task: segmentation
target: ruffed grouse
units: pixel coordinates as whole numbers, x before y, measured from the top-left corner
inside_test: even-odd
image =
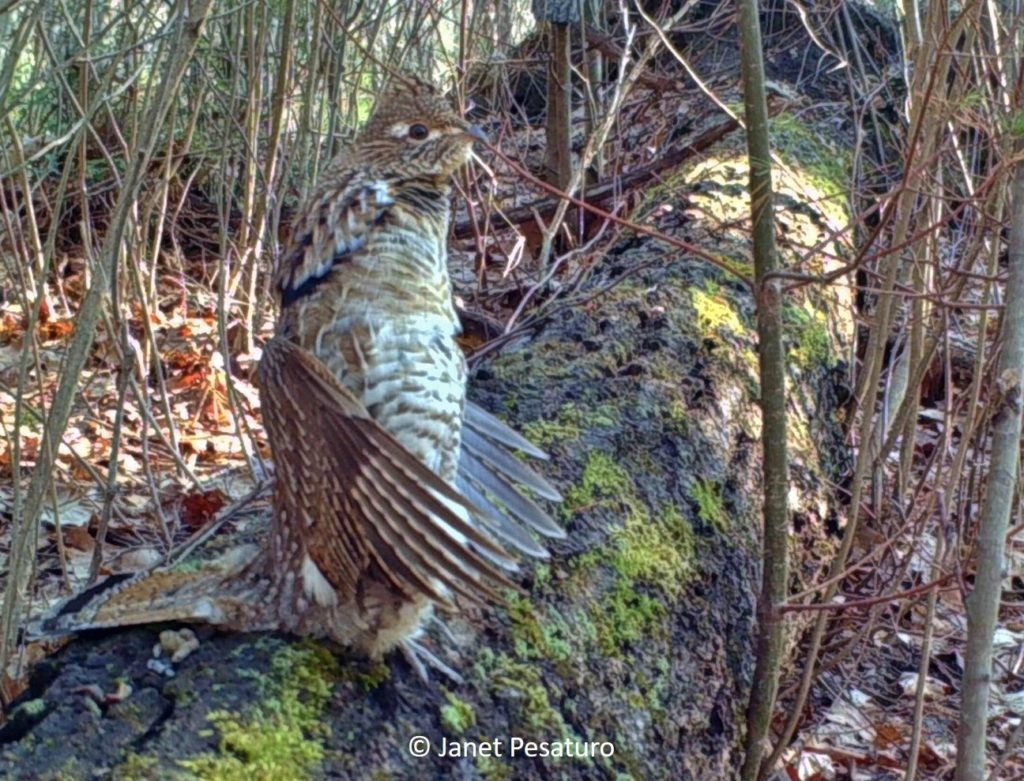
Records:
[[[377,658],[397,645],[424,675],[421,659],[446,668],[416,641],[434,604],[451,607],[456,594],[474,603],[499,599],[515,561],[497,541],[534,556],[547,555],[523,525],[554,538],[564,533],[517,485],[556,501],[559,493],[512,454],[513,448],[542,459],[544,454],[501,422],[465,399],[466,365],[455,338],[459,330],[446,263],[451,175],[469,159],[474,139],[482,138],[431,85],[406,77],[391,88],[352,145],[334,161],[298,217],[275,281],[282,307],[276,335],[264,348],[258,374],[263,417],[276,469],[273,522],[263,544],[191,573],[158,570],[126,583],[103,583],[71,601],[45,625],[50,632],[172,620],[199,621],[237,629],[271,629],[328,637]]]

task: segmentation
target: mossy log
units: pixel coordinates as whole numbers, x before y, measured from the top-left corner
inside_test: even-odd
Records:
[[[548,562],[523,565],[524,596],[511,597],[508,606],[452,618],[452,637],[433,643],[466,680],[461,686],[442,680],[424,686],[399,656],[377,665],[351,658],[326,645],[277,636],[200,633],[201,646],[168,677],[147,667],[161,626],[83,636],[37,669],[29,692],[0,735],[0,777],[7,779],[680,779],[730,779],[739,765],[743,712],[751,679],[759,520],[759,435],[753,301],[747,283],[645,238],[630,238],[611,251],[591,281],[592,291],[619,282],[584,304],[557,311],[537,333],[475,369],[471,395],[505,417],[553,455],[544,471],[566,494],[557,515],[569,533]],[[835,380],[851,332],[841,289],[802,289],[789,298],[795,588],[814,573],[838,511],[827,487],[840,477],[845,462]],[[745,165],[738,145],[685,170],[650,195],[639,217],[730,258],[741,272],[747,247]],[[791,266],[804,256],[800,247],[821,246],[820,257],[840,256],[826,175],[779,175],[780,248]],[[512,757],[514,738],[547,743],[548,753],[589,747],[587,757],[542,756],[524,742]],[[414,756],[409,742],[420,735],[433,747],[425,757]],[[440,756],[445,740],[477,756]]]

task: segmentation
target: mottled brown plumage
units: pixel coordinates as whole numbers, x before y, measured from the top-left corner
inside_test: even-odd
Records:
[[[273,524],[264,546],[188,575],[163,572],[126,586],[118,584],[92,599],[76,598],[73,611],[57,617],[63,629],[170,619],[197,620],[242,629],[279,629],[331,638],[376,657],[399,645],[421,670],[420,659],[444,666],[416,642],[433,605],[453,606],[456,596],[475,603],[499,599],[515,560],[498,541],[530,555],[547,555],[524,526],[556,538],[563,532],[517,485],[525,485],[542,497],[558,500],[558,492],[511,454],[514,448],[543,459],[544,454],[491,415],[465,401],[466,364],[455,340],[459,329],[447,270],[450,176],[470,157],[473,140],[481,136],[430,86],[409,78],[390,90],[353,144],[332,164],[301,212],[275,279],[282,307],[276,336],[266,345],[259,369],[262,413],[276,468]]]

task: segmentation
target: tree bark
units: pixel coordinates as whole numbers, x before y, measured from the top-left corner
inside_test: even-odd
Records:
[[[1024,374],[1024,307],[1008,305],[1004,311],[1003,346],[999,361],[997,380],[1000,393],[993,426],[990,466],[977,536],[977,560],[973,590],[967,599],[967,640],[964,661],[961,714],[957,747],[956,781],[984,781],[989,693],[992,669],[993,638],[997,622],[1005,568],[1004,548],[1019,475],[1022,422],[1022,378]],[[1008,257],[1009,277],[1006,292],[1007,302],[1024,301],[1024,164],[1018,161],[1012,195],[1013,200]],[[1018,144],[1018,156],[1024,145]]]
[[[773,711],[781,666],[784,660],[783,608],[789,583],[788,564],[789,526],[788,493],[789,489],[786,408],[786,355],[783,338],[783,287],[780,280],[770,276],[780,268],[774,238],[775,227],[771,153],[758,3],[754,0],[740,0],[740,32],[749,172],[749,179],[757,316],[759,371],[762,420],[763,485],[764,483],[761,587],[757,610],[757,648],[753,683],[747,711],[745,753],[741,776],[746,781],[757,781]]]

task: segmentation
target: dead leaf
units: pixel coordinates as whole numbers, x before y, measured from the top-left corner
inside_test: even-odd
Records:
[[[214,517],[227,502],[227,497],[219,488],[203,493],[195,492],[184,496],[181,502],[181,519],[183,523],[194,529],[202,528]]]
[[[897,725],[889,723],[885,723],[875,726],[875,743],[878,748],[884,750],[892,747],[901,745],[905,737],[903,731]]]
[[[62,527],[63,539],[65,547],[76,550],[91,553],[95,546],[95,540],[91,534],[83,527],[72,526]]]

